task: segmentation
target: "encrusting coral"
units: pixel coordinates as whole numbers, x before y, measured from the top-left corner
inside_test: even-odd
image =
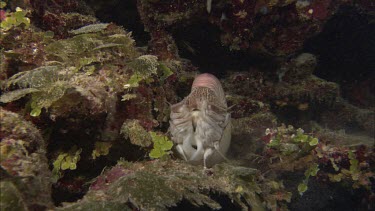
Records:
[[[1,206],[2,209],[13,209],[17,207],[22,210],[44,209],[53,207],[51,196],[52,175],[48,167],[48,161],[46,157],[46,144],[37,128],[29,122],[26,121],[16,113],[10,112],[0,108],[0,139],[1,137],[0,147],[1,153],[0,162]]]
[[[290,194],[287,193],[281,185],[277,184],[272,186],[272,182],[262,180],[256,169],[222,164],[215,165],[213,169],[214,175],[210,176],[203,174],[200,166],[187,165],[181,161],[166,160],[168,161],[155,160],[150,162],[129,163],[121,161],[114,167],[105,172],[91,185],[90,190],[84,198],[76,203],[67,203],[60,210],[85,209],[98,209],[97,204],[101,204],[100,209],[122,210],[125,204],[137,209],[154,210],[167,210],[175,207],[184,200],[193,206],[206,207],[210,209],[218,209],[222,208],[233,209],[246,209],[250,207],[259,210],[265,210],[262,200],[269,198],[267,206],[272,206],[271,202],[282,204],[290,199]],[[285,193],[285,197],[281,196],[273,202],[272,198],[277,194],[281,195]],[[220,195],[225,201],[213,198],[216,195]]]
[[[254,70],[245,72],[235,72],[230,75],[223,84],[225,90],[234,90],[233,94],[250,97],[251,99],[260,101],[264,104],[268,104],[279,108],[288,107],[293,107],[299,110],[304,111],[309,109],[309,105],[314,105],[327,106],[331,105],[340,98],[339,91],[339,86],[335,83],[324,80],[313,75],[313,72],[316,67],[316,58],[311,54],[304,53],[291,59],[291,61],[278,68],[278,69],[268,73]]]
[[[50,33],[37,32],[31,27],[27,29],[18,26],[9,30],[1,38],[4,49],[1,53],[4,58],[1,70],[5,80],[1,80],[2,93],[0,101],[7,109],[24,112],[26,118],[30,119],[41,128],[46,135],[46,140],[49,144],[48,153],[50,164],[54,163],[54,173],[55,179],[59,179],[55,186],[60,187],[72,172],[79,172],[81,168],[81,163],[88,162],[92,159],[100,160],[111,152],[125,149],[117,146],[125,143],[119,140],[123,139],[119,134],[122,122],[126,119],[138,119],[141,125],[149,130],[153,127],[167,122],[168,108],[163,87],[155,88],[155,93],[150,83],[163,84],[173,72],[154,55],[142,55],[136,48],[130,33],[112,24],[94,24],[70,31],[70,38],[57,40],[52,38]],[[26,66],[20,65],[19,72],[12,72],[10,66],[20,62]],[[135,96],[121,103],[121,97],[131,93]],[[21,37],[26,40],[14,40],[14,34],[25,35]],[[73,147],[81,149],[78,154],[70,151]],[[30,46],[37,47],[33,52],[25,51]],[[147,99],[142,104],[138,103],[143,99]],[[155,103],[155,108],[158,112],[152,111]],[[131,112],[137,108],[140,112]],[[14,54],[14,49],[21,50]],[[34,44],[42,41],[42,45]],[[152,98],[158,93],[157,99]],[[133,87],[126,87],[130,83]],[[167,93],[174,91],[169,89]],[[82,191],[80,187],[76,191]]]
[[[327,20],[335,14],[340,6],[348,4],[346,0],[332,1],[326,1],[314,0],[310,1],[292,0],[287,1],[269,0],[246,1],[242,0],[225,1],[227,0],[205,1],[190,0],[182,1],[157,1],[139,0],[137,7],[146,30],[150,32],[151,38],[151,46],[156,46],[160,50],[157,54],[170,55],[176,55],[172,49],[175,48],[175,42],[170,39],[172,29],[180,27],[182,24],[186,28],[195,23],[200,22],[206,26],[213,25],[218,29],[220,42],[224,45],[235,51],[249,49],[268,54],[283,56],[288,55],[293,53],[302,47],[305,40],[320,32]],[[365,11],[371,11],[373,5],[365,1],[360,1],[355,5]]]

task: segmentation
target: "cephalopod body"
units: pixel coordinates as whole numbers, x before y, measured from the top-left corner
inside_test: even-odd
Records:
[[[191,93],[180,102],[171,106],[170,123],[170,130],[173,142],[176,144],[176,148],[179,154],[186,160],[193,163],[199,163],[203,161],[204,168],[210,167],[224,159],[224,156],[229,147],[231,139],[231,133],[230,114],[228,110],[224,92],[220,82],[216,77],[211,74],[206,73],[197,76],[194,81],[192,86]]]

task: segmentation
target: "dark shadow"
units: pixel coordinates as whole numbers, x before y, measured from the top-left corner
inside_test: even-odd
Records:
[[[253,66],[262,67],[262,69],[273,69],[277,64],[273,59],[264,55],[256,54],[254,52],[241,50],[242,51],[234,50],[230,50],[228,46],[223,46],[220,39],[221,31],[219,28],[207,22],[198,22],[188,25],[182,25],[175,28],[171,31],[179,50],[179,55],[184,58],[189,59],[195,66],[199,67],[200,72],[204,72],[213,73],[220,78],[224,76],[227,71],[246,71]]]
[[[143,46],[147,45],[147,44],[150,39],[149,33],[145,32],[143,24],[141,21],[140,16],[137,9],[137,0],[125,0],[127,1],[119,0],[100,1],[90,0],[86,0],[86,2],[94,11],[97,18],[102,22],[113,22],[119,25],[124,27],[127,31],[131,31],[134,39],[136,40],[136,46]]]
[[[324,79],[338,83],[341,87],[343,97],[347,99],[352,103],[358,106],[370,106],[375,104],[375,99],[375,15],[364,12],[357,8],[350,6],[342,6],[339,10],[325,25],[322,32],[305,42],[304,50],[318,56],[318,65],[314,74]]]

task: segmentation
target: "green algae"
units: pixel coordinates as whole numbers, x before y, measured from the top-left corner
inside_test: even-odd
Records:
[[[95,147],[93,151],[92,152],[92,157],[94,160],[99,157],[102,156],[108,155],[111,147],[112,147],[112,144],[109,142],[101,142],[97,141],[96,143],[95,141]]]
[[[134,44],[134,40],[131,37],[130,33],[106,35],[103,34],[106,27],[101,27],[89,26],[75,33],[78,34],[71,38],[56,41],[50,40],[44,50],[48,61],[47,63],[52,65],[41,66],[34,69],[17,73],[4,82],[6,88],[14,90],[4,93],[0,98],[0,102],[7,103],[17,100],[30,94],[31,95],[30,106],[30,114],[35,117],[40,115],[43,109],[47,109],[64,97],[68,90],[74,89],[88,99],[97,103],[100,101],[95,101],[92,95],[87,93],[89,87],[83,88],[83,80],[90,80],[87,76],[97,77],[98,69],[108,63],[124,63],[123,59],[132,60],[137,54]],[[127,76],[125,75],[121,77],[113,76],[119,80],[124,80]],[[87,30],[91,27],[97,30]],[[98,83],[92,83],[93,86]],[[90,89],[95,90],[92,86]],[[97,93],[95,96],[102,94]]]
[[[153,144],[153,148],[149,154],[150,157],[153,158],[162,158],[162,157],[167,155],[170,154],[170,150],[171,150],[173,146],[173,142],[167,137],[163,135],[161,135],[151,131],[150,133],[152,140]]]
[[[63,176],[63,171],[68,170],[73,170],[77,169],[77,163],[80,159],[80,155],[82,151],[82,148],[77,149],[77,146],[73,146],[68,152],[63,152],[58,155],[56,159],[53,163],[53,168],[52,172],[54,181],[56,182],[57,180]]]
[[[86,26],[80,28],[75,30],[71,30],[70,33],[75,34],[73,35],[84,34],[100,32],[106,29],[110,24],[104,23],[100,23],[98,24],[93,24]]]
[[[18,7],[17,7],[15,12],[12,12],[8,13],[4,20],[1,21],[0,25],[0,29],[6,31],[7,31],[13,28],[14,27],[18,27],[22,25],[24,25],[25,28],[29,28],[30,26],[30,20],[27,16],[26,18],[27,13],[28,12],[24,10]],[[3,3],[2,5],[3,7],[5,2],[1,2]]]

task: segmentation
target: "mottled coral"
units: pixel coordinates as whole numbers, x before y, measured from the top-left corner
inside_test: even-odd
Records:
[[[53,31],[56,37],[61,38],[65,38],[69,36],[69,31],[80,27],[98,22],[96,18],[92,16],[92,12],[86,5],[83,1],[76,0],[60,1],[31,0],[33,1],[26,1],[25,6],[26,7],[32,10],[32,16],[31,21],[37,26],[47,31],[48,30]]]
[[[197,17],[197,12],[204,13],[204,5],[194,0],[185,1],[180,3],[175,1],[173,2],[156,1],[156,2],[144,0],[139,0],[137,5],[140,16],[145,27],[145,30],[149,32],[151,37],[151,40],[149,44],[150,50],[153,54],[157,55],[163,60],[179,58],[178,51],[177,47],[173,38],[166,29],[169,26]]]
[[[164,1],[140,1],[138,3],[138,10],[145,27],[150,33],[152,38],[151,45],[155,45],[169,39],[167,30],[172,28],[182,23],[187,25],[190,23],[207,21],[221,30],[221,43],[227,46],[232,50],[238,50],[255,49],[263,53],[280,55],[284,56],[295,52],[301,48],[305,40],[311,37],[319,32],[324,24],[336,11],[340,5],[345,5],[347,1],[323,1],[319,0],[309,1],[276,1],[272,0],[252,1],[241,1],[237,0],[229,1],[214,1],[207,4],[211,5],[209,14],[206,11],[206,2],[193,0],[181,2],[177,1],[164,2]],[[362,2],[359,6],[365,8],[371,7]],[[162,52],[169,52],[164,48],[168,45],[164,43]]]
[[[46,144],[37,128],[18,115],[0,108],[0,113],[1,127],[0,132],[1,140],[0,144],[1,152],[0,166],[2,171],[1,176],[1,201],[2,206],[10,208],[14,203],[21,207],[27,207],[27,209],[40,209],[52,207],[51,191],[52,175],[48,168],[48,162],[46,156]]]
[[[279,188],[272,187],[266,182],[258,182],[261,181],[255,169],[224,164],[217,165],[212,171],[211,175],[202,174],[202,168],[190,165],[187,165],[183,162],[169,160],[165,161],[158,160],[150,162],[141,162],[135,163],[121,162],[115,167],[109,170],[97,178],[84,198],[77,203],[66,204],[58,210],[67,210],[85,208],[90,207],[95,209],[94,203],[101,203],[102,209],[111,208],[118,211],[117,206],[122,205],[121,210],[127,207],[131,208],[153,210],[166,210],[169,208],[181,207],[182,200],[194,207],[206,207],[212,209],[248,209],[249,207],[262,210],[266,208],[263,202],[270,208],[282,207],[281,204],[288,200],[287,193],[281,185]],[[216,194],[220,194],[222,199],[225,199],[225,203],[221,200],[215,199]],[[284,193],[286,197],[273,198]],[[105,178],[108,183],[103,183]]]
[[[363,137],[356,137],[336,134],[334,135],[330,131],[319,130],[314,133],[308,134],[301,129],[294,129],[294,127],[282,125],[282,127],[267,129],[263,139],[267,144],[264,153],[269,160],[268,165],[274,171],[279,174],[283,172],[287,174],[304,170],[305,179],[296,187],[301,195],[308,190],[308,181],[310,176],[314,176],[318,180],[327,181],[328,177],[331,182],[340,182],[343,186],[350,184],[355,189],[362,188],[364,197],[373,194],[371,187],[371,182],[375,177],[372,166],[374,161],[374,153],[371,148],[373,144],[363,142]],[[350,145],[345,144],[348,140],[350,140]]]
[[[121,128],[121,132],[123,135],[125,139],[129,139],[132,144],[143,147],[148,147],[152,144],[152,140],[151,136],[140,124],[138,120],[133,120],[127,119],[124,123]]]
[[[71,38],[56,40],[44,33],[36,32],[32,29],[23,31],[9,30],[9,34],[0,39],[6,46],[7,54],[2,54],[5,58],[6,63],[3,67],[2,73],[7,80],[2,81],[2,90],[1,101],[8,108],[18,111],[24,110],[32,116],[38,117],[31,120],[46,132],[46,137],[49,143],[49,157],[53,160],[57,159],[61,153],[75,145],[83,149],[79,159],[72,163],[67,162],[74,173],[68,170],[54,186],[56,194],[66,191],[71,195],[82,194],[83,188],[68,188],[77,186],[82,179],[79,175],[86,171],[85,168],[91,165],[93,156],[97,163],[101,163],[107,158],[97,157],[105,154],[108,159],[119,159],[119,151],[125,151],[127,143],[117,141],[121,138],[119,134],[122,122],[126,119],[138,118],[142,125],[149,130],[159,124],[154,118],[166,123],[167,107],[165,99],[165,92],[161,86],[154,89],[149,83],[162,85],[172,72],[167,66],[161,66],[156,56],[148,55],[142,56],[135,47],[131,34],[112,24],[95,24],[71,31]],[[30,56],[27,61],[31,64],[25,68],[13,70],[12,66],[21,64],[19,58],[23,59],[27,54],[19,54],[18,58],[14,58],[10,52],[20,46],[24,49],[30,51],[29,44],[42,42],[41,47],[35,50],[37,58]],[[143,74],[138,87],[132,87],[137,95],[135,99],[131,99],[125,102],[120,102],[121,95],[128,91],[124,87],[134,75]],[[95,143],[100,143],[104,146],[113,145],[113,149],[95,149]],[[28,35],[16,40],[12,34]],[[138,151],[127,155],[128,158],[136,155]],[[133,112],[133,108],[139,109],[139,112]],[[152,99],[157,92],[158,98]],[[154,102],[156,106],[155,112],[153,106]],[[88,162],[90,165],[81,165]]]
[[[350,131],[353,130],[364,130],[370,137],[374,137],[375,131],[375,115],[374,111],[367,109],[362,109],[352,105],[346,102],[342,99],[341,99],[333,103],[331,107],[322,112],[322,124],[325,124],[331,128],[336,130],[341,129]]]
[[[309,103],[313,103],[329,105],[333,103],[339,96],[339,88],[337,84],[319,78],[313,75],[313,72],[317,64],[315,56],[305,53],[293,58],[290,62],[286,62],[276,70],[268,71],[253,70],[247,72],[233,73],[227,78],[227,83],[223,83],[225,88],[232,91],[235,94],[248,96],[255,100],[258,100],[264,103],[274,103],[278,106],[282,107],[288,105],[295,107],[301,110],[306,110]]]

